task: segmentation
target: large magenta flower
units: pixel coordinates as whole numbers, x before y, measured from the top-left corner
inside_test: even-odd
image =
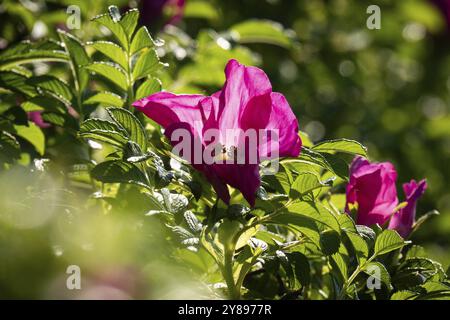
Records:
[[[403,188],[406,198],[407,205],[399,210],[391,219],[388,228],[396,230],[402,237],[406,238],[410,233],[412,229],[415,222],[416,210],[416,204],[418,200],[423,194],[426,190],[427,186],[426,180],[422,180],[418,183],[414,180],[412,180],[408,183],[403,184]]]
[[[273,92],[270,82],[266,74],[258,68],[241,65],[235,60],[230,60],[225,69],[226,81],[222,89],[211,96],[195,95],[177,95],[166,92],[157,93],[137,101],[133,105],[163,127],[166,135],[175,147],[178,141],[171,135],[179,129],[186,129],[200,144],[203,151],[213,143],[220,146],[220,152],[214,154],[215,158],[232,158],[241,150],[245,150],[245,163],[209,163],[203,160],[198,162],[191,156],[187,157],[196,169],[201,170],[212,184],[218,195],[222,200],[228,203],[230,199],[227,184],[241,191],[246,200],[253,206],[255,201],[255,194],[260,185],[259,162],[266,157],[276,154],[280,156],[298,156],[302,144],[298,132],[298,122],[283,94]],[[244,141],[241,136],[230,138],[226,132],[230,130],[245,133],[251,131],[259,131],[269,132],[267,140],[259,141],[254,151]],[[219,131],[220,135],[217,139],[212,139],[209,134],[213,130]],[[250,162],[247,155],[256,152],[256,162]],[[273,131],[277,135],[277,143],[270,143]]]
[[[352,206],[357,209],[357,224],[365,225],[369,226],[375,224],[384,225],[393,213],[398,204],[396,185],[397,174],[393,165],[389,162],[379,163],[370,163],[367,159],[358,156],[353,161],[350,167],[350,179],[346,190],[347,198],[346,211],[349,212]]]

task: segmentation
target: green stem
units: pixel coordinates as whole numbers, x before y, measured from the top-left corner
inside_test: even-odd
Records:
[[[237,287],[235,281],[234,282],[233,266],[234,248],[230,249],[225,250],[224,257],[224,262],[222,270],[222,273],[227,285],[229,296],[230,299],[235,300],[240,299],[240,288]]]
[[[369,263],[377,256],[374,255],[371,257],[362,264],[357,267],[350,277],[346,280],[338,297],[338,300],[342,300],[344,297],[348,288],[356,278],[359,274],[366,266]]]
[[[127,96],[127,103],[125,107],[129,110],[131,109],[131,105],[134,101],[133,83],[132,74],[132,65],[130,49],[128,47],[127,54],[127,58],[128,62],[127,69],[128,85]]]

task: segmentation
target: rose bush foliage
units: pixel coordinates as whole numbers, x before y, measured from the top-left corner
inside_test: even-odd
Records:
[[[58,41],[25,42],[6,49],[0,54],[0,87],[4,89],[1,120],[0,158],[1,170],[6,172],[19,165],[46,175],[61,174],[68,192],[79,192],[78,204],[83,201],[104,213],[101,221],[109,221],[120,210],[125,214],[138,212],[138,221],[157,227],[159,240],[168,245],[164,254],[207,289],[204,298],[333,299],[446,299],[450,297],[450,284],[441,264],[428,258],[420,246],[410,242],[409,237],[433,212],[416,216],[416,203],[426,190],[426,181],[404,183],[404,202],[397,197],[397,175],[393,164],[369,162],[366,147],[355,141],[344,139],[325,141],[313,144],[303,132],[282,93],[273,92],[269,79],[262,70],[252,66],[245,47],[238,43],[225,50],[215,47],[218,42],[228,41],[226,32],[221,36],[206,34],[199,36],[198,49],[218,57],[225,72],[223,89],[210,95],[187,94],[181,95],[161,90],[179,81],[187,92],[192,84],[217,83],[222,76],[203,74],[213,62],[199,56],[178,74],[171,72],[177,62],[166,63],[158,56],[159,48],[164,48],[166,54],[178,49],[153,38],[147,29],[138,25],[139,12],[133,9],[121,15],[117,7],[110,7],[109,12],[92,19],[97,25],[109,31],[110,36],[85,43],[66,31],[58,30]],[[172,153],[170,133],[177,128],[187,126],[191,134],[207,146],[202,134],[205,128],[275,128],[280,130],[279,169],[275,175],[265,174],[264,168],[268,163],[260,160],[256,165],[218,165],[192,164]],[[46,63],[71,75],[64,81],[55,72],[37,73],[28,65],[35,62]],[[279,30],[269,28],[270,32],[281,32],[274,44],[285,45],[293,40]],[[256,29],[267,30],[267,22],[253,22]],[[235,145],[221,140],[225,150]],[[41,158],[50,158],[44,167]],[[156,250],[150,244],[145,250]],[[202,127],[194,127],[195,119]]]

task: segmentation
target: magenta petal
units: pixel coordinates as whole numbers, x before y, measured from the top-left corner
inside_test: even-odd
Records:
[[[214,141],[220,142],[221,154],[214,154],[218,159],[224,157],[232,162],[221,164],[208,164],[204,161],[199,163],[190,161],[195,168],[203,172],[216,190],[218,197],[228,203],[230,199],[227,184],[241,191],[245,199],[253,206],[255,202],[255,193],[260,185],[259,164],[261,157],[268,157],[279,156],[298,156],[302,143],[298,133],[298,124],[297,120],[284,96],[278,93],[273,93],[269,79],[263,71],[255,67],[248,67],[240,64],[235,60],[230,60],[225,69],[226,81],[222,89],[209,97],[198,95],[177,95],[165,92],[158,93],[137,101],[133,105],[163,127],[167,136],[171,138],[174,130],[183,128],[188,130],[198,145],[204,148]],[[277,134],[278,144],[271,142],[268,148],[264,141],[251,141],[251,136],[258,138],[259,130],[263,130],[270,135],[273,140]],[[234,153],[241,156],[244,151],[246,161],[235,163],[230,155]],[[210,128],[217,131],[209,131],[210,136],[205,135]],[[247,132],[248,128],[256,131]],[[172,144],[178,143],[171,139]]]
[[[260,185],[259,164],[217,164],[213,166],[213,169],[217,174],[220,179],[229,185],[241,191],[242,194],[252,207],[254,206],[256,197],[256,192]]]
[[[301,139],[298,134],[298,121],[286,99],[282,94],[275,92],[271,93],[272,107],[269,119],[265,129],[278,131],[278,152],[280,157],[297,157],[299,154],[301,149],[302,143]],[[275,150],[277,144],[271,144],[269,148],[259,149],[264,153],[264,156],[268,156],[267,151],[272,155]]]
[[[230,60],[225,69],[226,81],[220,95],[220,108],[219,112],[220,122],[220,129],[239,128],[239,120],[244,109],[247,104],[253,97],[270,93],[272,89],[270,82],[266,74],[261,69],[254,67],[248,67],[240,64],[235,60]]]
[[[426,180],[421,180],[418,184],[415,180],[411,180],[409,183],[405,183],[403,187],[406,197],[407,204],[405,208],[400,209],[398,213],[394,214],[389,224],[389,229],[393,229],[397,231],[401,236],[405,238],[409,235],[411,231],[415,221],[416,211],[416,204],[418,200],[424,193],[427,187]]]
[[[43,128],[48,128],[51,126],[50,124],[45,122],[42,117],[42,111],[30,111],[29,113],[28,111],[28,116],[29,120],[36,124],[39,127],[45,129]]]
[[[347,198],[346,211],[349,212],[349,204],[357,204],[357,224],[367,225],[368,226],[375,224],[382,225],[387,222],[398,204],[396,185],[397,174],[392,164],[387,162],[383,163],[370,163],[365,159],[361,157],[356,157],[353,162],[350,168],[350,180],[346,190]]]
[[[219,198],[227,204],[229,204],[230,200],[230,196],[228,188],[226,184],[221,179],[214,170],[212,166],[206,165],[204,165],[201,170],[205,175],[208,180],[212,185]]]
[[[203,95],[177,95],[167,92],[159,92],[137,101],[133,103],[134,107],[143,112],[150,118],[165,128],[166,128],[173,124],[182,122],[187,123],[193,128],[197,128],[200,124],[202,128],[202,118],[199,106],[198,105],[201,100],[205,98]]]

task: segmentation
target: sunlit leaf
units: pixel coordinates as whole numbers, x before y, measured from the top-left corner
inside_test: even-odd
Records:
[[[45,151],[45,137],[41,129],[36,125],[32,122],[28,122],[28,126],[20,125],[18,125],[14,126],[17,135],[30,142],[35,148],[37,152],[41,155],[43,155]]]

